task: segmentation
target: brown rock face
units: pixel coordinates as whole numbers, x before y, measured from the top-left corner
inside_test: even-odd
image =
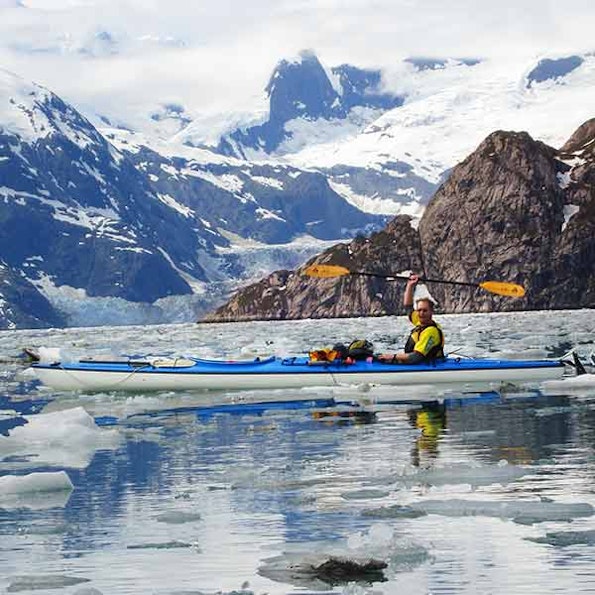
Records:
[[[419,231],[426,258],[426,274],[431,278],[468,281],[487,280],[513,281],[525,286],[528,294],[521,300],[497,297],[485,292],[477,292],[441,285],[431,288],[446,311],[463,311],[541,307],[546,306],[538,296],[550,280],[543,274],[549,269],[563,222],[564,194],[557,176],[561,168],[553,149],[534,141],[525,133],[495,132],[488,137],[472,155],[454,169],[448,181],[437,191],[420,222]]]
[[[398,216],[381,232],[330,248],[309,263],[340,264],[350,269],[395,274],[408,270],[423,272],[428,278],[474,282],[494,280],[520,283],[528,293],[522,300],[496,296],[483,290],[435,283],[430,285],[431,292],[439,301],[441,311],[448,312],[595,307],[595,123],[595,118],[583,124],[559,151],[534,140],[526,133],[497,131],[486,138],[472,155],[454,168],[449,178],[434,195],[416,230],[407,216]],[[401,313],[403,283],[370,277],[350,276],[326,279],[313,279],[303,275],[303,268],[295,272],[279,271],[235,294],[228,303],[209,316],[207,320],[284,319],[316,317],[367,316]]]
[[[595,307],[595,119],[591,119],[582,125],[562,148],[558,156],[571,168],[565,173],[562,184],[565,188],[565,214],[567,220],[559,237],[551,271],[551,282],[544,288],[542,297],[549,308]]]

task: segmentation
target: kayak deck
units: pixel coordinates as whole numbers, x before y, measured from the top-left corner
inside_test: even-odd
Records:
[[[74,362],[34,363],[31,367],[41,382],[50,387],[65,390],[86,390],[99,391],[122,390],[197,390],[295,388],[314,386],[333,386],[344,384],[394,385],[483,383],[518,383],[562,378],[565,367],[560,361],[538,360],[512,360],[445,358],[434,362],[411,365],[361,361],[346,363],[340,360],[332,362],[312,362],[305,356],[281,358],[272,356],[264,359],[244,360],[214,360],[195,358],[168,358],[118,359],[102,360],[89,358]]]

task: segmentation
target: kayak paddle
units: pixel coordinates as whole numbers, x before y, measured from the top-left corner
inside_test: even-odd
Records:
[[[420,277],[420,281],[425,282],[467,286],[480,288],[492,293],[504,296],[519,298],[525,296],[525,289],[520,285],[512,283],[497,281],[485,281],[479,283],[456,281],[431,279]],[[307,276],[321,278],[327,278],[338,277],[348,275],[354,275],[375,277],[387,279],[401,279],[408,280],[409,276],[394,274],[387,274],[362,271],[352,271],[345,267],[337,265],[314,264],[306,268],[304,272]]]

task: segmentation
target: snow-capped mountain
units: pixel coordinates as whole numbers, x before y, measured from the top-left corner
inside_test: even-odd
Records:
[[[595,94],[595,56],[591,53],[538,59],[521,65],[473,58],[442,59],[408,58],[385,73],[346,66],[325,67],[312,52],[304,52],[294,60],[283,60],[278,64],[265,90],[266,108],[251,114],[192,120],[172,140],[198,146],[206,146],[224,155],[233,155],[251,160],[262,159],[317,171],[326,176],[334,190],[362,210],[393,215],[401,213],[420,218],[424,206],[454,166],[476,148],[483,138],[495,130],[526,130],[536,138],[557,147],[564,142],[566,133],[590,117]]]
[[[313,122],[319,125],[323,121],[344,127],[346,122],[352,124],[356,130],[366,123],[374,120],[385,111],[401,105],[403,98],[380,90],[381,74],[379,70],[364,70],[345,64],[326,70],[312,51],[304,51],[294,60],[281,60],[275,69],[265,90],[269,105],[267,117],[263,123],[243,129],[237,129],[222,137],[215,148],[217,152],[243,158],[292,152],[312,142],[312,135],[300,134],[300,123]]]
[[[591,117],[595,95],[595,56],[590,54],[535,61],[520,68],[510,64],[491,61],[448,61],[432,68],[410,64],[411,70],[401,70],[393,84],[402,88],[406,100],[399,108],[388,111],[353,137],[312,144],[284,158],[298,167],[316,166],[318,170],[328,172],[336,168],[364,168],[377,172],[384,172],[398,163],[401,171],[399,186],[404,195],[424,203],[429,196],[408,184],[409,180],[424,180],[432,194],[448,171],[475,149],[486,136],[496,130],[528,131],[533,137],[556,147],[564,143],[568,129],[573,129]],[[353,185],[347,185],[344,194],[362,195]]]
[[[100,134],[88,120],[50,91],[0,69],[0,184],[1,214],[0,255],[7,270],[5,279],[19,278],[41,302],[44,298],[65,310],[67,298],[113,298],[145,304],[169,297],[203,292],[203,307],[225,293],[213,291],[210,284],[235,281],[254,272],[239,259],[231,246],[230,238],[249,239],[271,244],[287,243],[306,235],[313,244],[352,236],[381,226],[386,219],[361,212],[337,195],[322,175],[289,167],[259,166],[189,148],[184,156],[167,157],[132,142],[133,135],[111,139]],[[30,299],[15,303],[10,293],[3,290],[4,327],[37,317],[39,325],[60,319],[60,313],[40,308]],[[96,315],[87,320],[76,318],[76,323],[97,322]]]
[[[190,122],[175,138],[174,142],[208,148],[220,154],[251,160],[263,160],[292,163],[295,156],[314,146],[327,146],[329,140],[349,142],[362,133],[385,113],[402,105],[406,97],[386,90],[380,70],[362,69],[346,64],[326,68],[312,51],[303,51],[293,60],[280,60],[265,89],[266,109],[248,116],[242,125],[240,118],[231,118],[229,129],[220,123],[214,126],[220,132],[214,138],[212,120]],[[297,157],[298,168],[320,171],[330,182],[333,189],[356,207],[367,212],[388,215],[404,212],[420,216],[421,205],[427,201],[436,187],[436,182],[416,173],[408,162],[386,160],[382,168],[369,168],[367,164],[339,163],[321,169],[316,161],[301,160]]]
[[[155,96],[152,108],[132,118],[130,105],[109,112],[91,111],[88,118],[52,92],[0,70],[0,190],[2,221],[0,249],[5,285],[25,287],[37,302],[13,298],[22,290],[2,291],[3,325],[57,324],[65,318],[68,324],[177,320],[188,320],[223,298],[234,285],[279,268],[294,268],[326,244],[378,229],[394,214],[407,214],[419,219],[428,200],[456,164],[472,152],[483,138],[497,129],[523,130],[554,147],[562,145],[569,131],[591,117],[595,98],[595,56],[589,53],[536,60],[520,68],[490,60],[410,58],[390,71],[323,65],[313,52],[304,52],[296,59],[279,61],[266,87],[264,108],[252,113],[197,117],[190,105]],[[105,52],[118,36],[107,32],[97,40]]]
[[[6,265],[17,271],[39,289],[49,290],[58,286],[70,286],[90,296],[112,296],[134,301],[152,301],[168,295],[192,293],[184,274],[202,282],[207,279],[195,256],[199,249],[214,250],[214,242],[205,230],[200,230],[182,214],[164,203],[151,188],[145,177],[79,113],[52,93],[2,70],[0,74],[1,121],[0,132],[0,197],[2,201],[2,233],[0,237],[0,252]],[[158,234],[159,229],[176,230],[171,234]]]

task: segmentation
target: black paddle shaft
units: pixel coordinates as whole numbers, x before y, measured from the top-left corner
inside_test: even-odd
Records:
[[[358,275],[382,278],[389,280],[392,279],[410,280],[410,277],[400,275],[377,273],[362,271],[351,271],[349,275]],[[457,281],[443,280],[431,279],[420,276],[419,281],[422,282],[435,283],[476,287],[480,287],[479,283]]]

